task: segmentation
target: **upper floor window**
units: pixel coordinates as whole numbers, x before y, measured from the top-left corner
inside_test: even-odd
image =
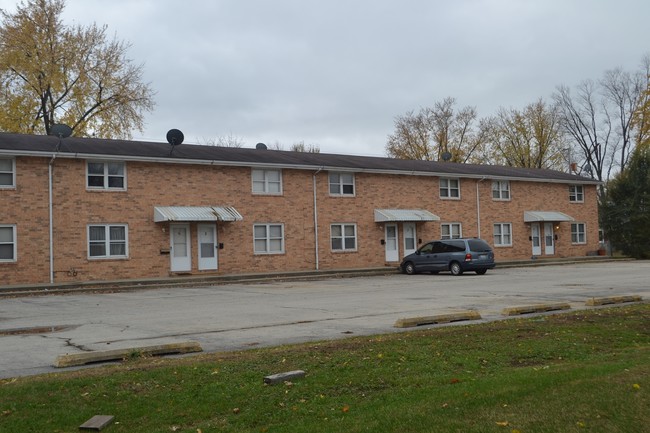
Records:
[[[330,195],[355,195],[355,182],[354,173],[329,172],[329,187]]]
[[[584,200],[584,192],[583,185],[569,185],[569,198],[570,202],[583,202]]]
[[[498,200],[510,200],[510,186],[509,181],[492,181],[492,195],[493,199]]]
[[[128,255],[128,234],[127,225],[92,225],[88,226],[88,254],[90,258],[126,258]]]
[[[265,194],[278,195],[282,194],[282,175],[281,170],[269,169],[252,169],[252,191],[256,194]]]
[[[512,246],[512,230],[511,223],[497,223],[493,225],[493,232],[494,246]]]
[[[460,183],[459,179],[445,178],[440,178],[440,198],[460,198]]]
[[[284,232],[282,224],[254,224],[254,252],[257,254],[277,254],[284,253]]]
[[[356,230],[356,224],[331,224],[331,249],[334,251],[353,251],[357,249]]]
[[[461,223],[441,223],[441,239],[457,239],[462,237],[462,228]]]
[[[572,244],[586,244],[586,229],[585,223],[571,223],[571,240]]]
[[[17,248],[16,241],[16,227],[13,225],[0,225],[0,262],[16,262],[16,252]]]
[[[0,158],[0,188],[11,188],[15,187],[15,160],[12,158]]]
[[[124,162],[112,162],[88,161],[87,166],[87,187],[90,189],[111,189],[126,190],[126,168]]]

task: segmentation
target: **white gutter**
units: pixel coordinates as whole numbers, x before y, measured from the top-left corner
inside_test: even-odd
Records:
[[[315,270],[319,270],[319,252],[318,223],[317,200],[316,175],[322,171],[323,167],[320,167],[313,175],[313,195],[314,217],[314,226],[315,248]]]
[[[49,262],[50,284],[54,284],[54,260],[53,253],[54,255],[53,236],[53,168],[53,164],[56,157],[56,153],[54,153],[48,165],[48,192],[49,228]]]

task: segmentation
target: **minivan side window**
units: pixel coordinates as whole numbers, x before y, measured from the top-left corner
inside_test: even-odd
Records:
[[[445,251],[448,252],[461,252],[465,251],[465,245],[463,241],[446,241],[445,243],[444,241],[445,247]]]
[[[426,253],[431,253],[433,248],[433,244],[429,243],[420,248],[420,253],[423,253],[428,254]]]
[[[433,242],[433,247],[431,253],[435,254],[445,252],[446,248],[445,244],[441,242]]]

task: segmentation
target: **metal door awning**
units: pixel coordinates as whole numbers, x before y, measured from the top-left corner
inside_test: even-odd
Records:
[[[524,211],[524,222],[554,222],[575,221],[574,218],[564,213],[557,211]]]
[[[440,219],[438,216],[426,210],[418,209],[374,209],[374,218],[375,222],[406,222],[429,221],[439,221]]]
[[[171,207],[154,207],[154,222],[164,222],[164,221],[179,222],[222,221],[227,222],[244,220],[242,216],[234,207],[217,206],[195,207],[173,206]]]

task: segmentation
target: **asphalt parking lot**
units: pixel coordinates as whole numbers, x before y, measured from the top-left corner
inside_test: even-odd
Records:
[[[572,309],[588,308],[586,301],[593,298],[624,296],[641,296],[646,302],[650,294],[650,261],[622,261],[501,269],[497,268],[480,277],[470,272],[457,278],[447,274],[396,275],[281,282],[239,283],[201,287],[152,289],[129,292],[19,297],[0,300],[0,378],[60,371],[52,366],[56,357],[63,354],[147,346],[187,341],[198,341],[205,352],[215,352],[410,330],[393,326],[399,319],[474,311],[480,312],[481,320],[466,323],[505,319],[503,308],[552,303],[568,303]]]

